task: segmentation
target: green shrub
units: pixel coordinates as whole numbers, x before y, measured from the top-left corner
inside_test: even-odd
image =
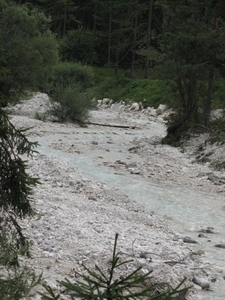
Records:
[[[0,278],[0,290],[1,300],[17,300],[26,299],[23,297],[29,297],[30,300],[33,295],[32,290],[35,286],[36,286],[40,284],[41,280],[41,274],[40,276],[36,276],[36,274],[31,270],[25,267],[23,267],[18,268],[14,268],[9,271],[8,269],[5,278]]]
[[[164,82],[159,80],[143,79],[138,79],[134,80],[130,80],[128,84],[115,92],[115,96],[114,97],[122,99],[129,98],[127,99],[132,99],[135,101],[143,101],[145,98],[145,105],[148,106],[154,107],[158,107],[159,104],[166,104],[170,106],[172,106],[172,96],[169,88]]]
[[[84,89],[86,89],[90,87],[94,84],[94,74],[93,70],[90,66],[84,65],[80,63],[72,63],[62,62],[55,66],[54,72],[54,76],[52,86],[53,92],[55,91],[54,90],[60,87],[64,88],[70,85],[78,84]]]
[[[116,101],[128,99],[139,102],[145,100],[145,105],[147,106],[158,107],[159,104],[166,104],[170,107],[175,107],[175,98],[171,88],[165,80],[153,79],[144,79],[139,76],[135,78],[131,78],[126,75],[126,71],[120,69],[116,76],[113,68],[107,68],[93,67],[95,74],[95,86],[93,90],[93,97],[100,98],[108,97]]]
[[[52,74],[52,68],[58,61],[58,55],[57,42],[54,35],[49,30],[49,19],[42,13],[22,5],[7,4],[7,8],[0,10],[0,70],[0,97],[4,96],[5,98],[16,97],[23,91],[29,89],[46,88],[46,84]]]
[[[59,121],[69,121],[81,123],[82,125],[88,116],[88,109],[91,109],[93,106],[90,95],[90,91],[86,91],[94,84],[94,74],[92,68],[89,66],[85,66],[79,63],[64,63],[66,62],[58,64],[55,68],[54,77],[50,94],[52,99],[55,103],[52,113],[57,117]]]
[[[79,85],[69,85],[64,88],[61,87],[55,91],[54,96],[52,99],[55,103],[53,107],[53,114],[61,121],[69,121],[76,122],[82,125],[86,121],[88,117],[88,109],[92,108],[92,102],[85,92],[82,89]]]

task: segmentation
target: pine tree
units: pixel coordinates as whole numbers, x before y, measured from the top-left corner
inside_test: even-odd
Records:
[[[0,108],[0,208],[1,212],[0,216],[1,232],[0,238],[4,235],[10,240],[13,236],[15,245],[18,248],[27,246],[27,242],[18,223],[18,219],[33,215],[34,211],[31,204],[31,194],[32,188],[38,183],[38,179],[31,176],[27,173],[27,162],[21,159],[21,155],[25,155],[30,156],[34,153],[37,143],[33,142],[29,142],[25,135],[25,130],[21,129],[16,129],[14,125],[10,121],[8,115]]]
[[[221,14],[218,15],[218,11],[224,11],[224,5],[218,5],[222,2],[209,0],[203,1],[192,0],[190,1],[181,1],[174,6],[174,2],[167,0],[159,0],[157,3],[161,8],[163,12],[163,31],[159,38],[161,51],[166,54],[166,59],[164,62],[163,71],[169,81],[174,83],[173,87],[178,100],[177,105],[179,112],[176,116],[176,122],[168,128],[168,138],[178,142],[183,133],[187,132],[190,127],[195,126],[210,126],[210,118],[211,104],[213,97],[213,87],[215,76],[219,74],[220,56],[225,54],[224,48],[225,42],[223,37],[225,30],[224,21]]]

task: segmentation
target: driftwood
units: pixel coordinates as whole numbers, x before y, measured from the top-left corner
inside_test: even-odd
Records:
[[[114,124],[110,124],[100,123],[90,122],[85,123],[88,124],[100,126],[112,127],[121,128],[127,128],[134,129],[138,127],[130,125]]]

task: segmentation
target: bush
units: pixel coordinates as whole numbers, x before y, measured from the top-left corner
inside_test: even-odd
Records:
[[[56,66],[55,67],[54,72],[54,76],[52,86],[53,91],[59,87],[64,88],[70,85],[78,84],[84,89],[86,89],[90,87],[94,84],[94,74],[93,69],[89,66],[83,65],[79,63],[69,63],[63,62],[65,63],[60,63]]]
[[[79,63],[59,63],[55,68],[53,81],[52,83],[50,95],[53,102],[56,102],[53,109],[53,114],[57,117],[59,121],[69,121],[76,122],[80,124],[84,123],[88,116],[88,109],[90,109],[94,106],[88,94],[87,89],[93,85],[94,81],[94,74],[92,68],[89,66],[85,66]]]
[[[49,24],[49,19],[42,13],[35,10],[29,9],[26,6],[9,4],[5,8],[0,11],[0,54],[4,59],[4,72],[0,71],[0,95],[8,98],[11,96],[17,96],[26,89],[31,89],[44,88],[48,80],[52,73],[52,66],[58,62],[58,56],[57,43],[53,34],[48,30]],[[2,63],[0,62],[0,68]]]
[[[164,82],[160,80],[142,79],[137,79],[135,80],[131,79],[128,84],[127,84],[119,89],[114,90],[111,97],[114,99],[114,98],[119,99],[132,99],[135,101],[143,101],[145,98],[145,105],[157,108],[159,104],[167,104],[168,106],[172,106],[172,95],[169,88],[165,84]]]
[[[53,106],[53,114],[57,117],[59,121],[70,121],[75,122],[81,125],[87,120],[88,116],[88,111],[92,106],[92,102],[85,92],[82,89],[79,85],[69,85],[64,88],[61,87],[55,91],[54,96],[52,99],[55,103]]]

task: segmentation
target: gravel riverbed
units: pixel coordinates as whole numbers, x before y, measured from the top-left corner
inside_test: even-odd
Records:
[[[66,278],[75,279],[75,271],[83,272],[83,264],[93,268],[96,263],[104,269],[108,268],[113,246],[115,233],[119,233],[118,249],[123,259],[133,259],[133,262],[122,272],[130,272],[134,267],[142,266],[142,272],[153,271],[152,276],[154,281],[163,283],[168,282],[175,287],[185,276],[186,284],[192,286],[185,298],[190,300],[199,299],[212,299],[209,291],[202,291],[202,287],[206,281],[213,291],[213,281],[222,280],[225,275],[225,270],[212,264],[205,258],[204,251],[194,251],[189,243],[169,226],[167,220],[159,217],[154,213],[154,207],[150,208],[145,207],[130,199],[122,190],[108,186],[104,181],[97,181],[91,176],[85,175],[79,168],[72,164],[51,155],[46,155],[40,152],[29,160],[29,173],[40,178],[41,184],[36,187],[33,192],[34,205],[36,212],[35,218],[22,221],[22,225],[31,243],[32,259],[23,260],[38,273],[43,272],[44,281],[60,292],[57,281]],[[85,128],[81,128],[73,124],[64,124],[48,121],[42,121],[35,119],[35,115],[46,112],[49,107],[49,100],[45,94],[37,93],[33,98],[10,108],[12,121],[17,127],[30,128],[27,133],[28,138],[38,141],[45,136],[63,136],[53,142],[49,140],[49,148],[62,151],[71,155],[81,155],[89,157],[96,153],[95,161],[97,165],[107,167],[115,172],[125,174],[132,174],[138,178],[142,177],[190,188],[195,191],[201,191],[225,196],[225,178],[222,172],[211,170],[207,164],[202,165],[195,162],[195,158],[191,156],[198,145],[187,145],[186,153],[182,153],[177,149],[160,143],[161,138],[165,135],[166,127],[162,115],[152,116],[143,111],[124,111],[117,103],[109,108],[102,107],[95,111],[90,111],[90,122],[115,125],[130,125],[126,129],[115,126],[111,127],[90,124]],[[115,148],[128,149],[115,154]],[[37,294],[31,299],[41,299]]]

